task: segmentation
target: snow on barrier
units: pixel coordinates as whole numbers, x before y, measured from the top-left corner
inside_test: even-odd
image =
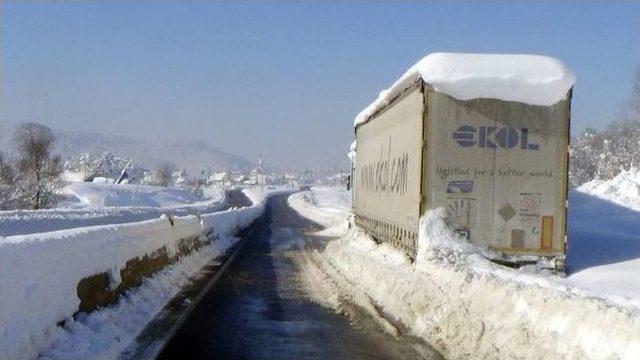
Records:
[[[35,358],[45,345],[57,324],[72,316],[81,309],[89,310],[113,299],[112,291],[118,296],[123,290],[123,278],[132,272],[138,272],[148,277],[148,269],[139,271],[145,258],[157,261],[150,266],[163,267],[180,255],[180,247],[208,233],[212,235],[232,235],[249,225],[262,214],[267,198],[280,192],[261,192],[257,190],[244,190],[254,205],[246,208],[234,209],[200,216],[166,217],[134,223],[106,225],[0,238],[0,359],[25,358]],[[91,299],[83,309],[80,293],[99,291],[105,299]],[[108,289],[100,285],[99,274],[106,274]],[[166,260],[156,260],[165,256]],[[98,290],[91,288],[97,284]],[[84,279],[84,286],[79,286]],[[134,286],[137,278],[132,281]]]

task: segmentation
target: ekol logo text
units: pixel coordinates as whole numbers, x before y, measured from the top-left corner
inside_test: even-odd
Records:
[[[502,128],[487,126],[481,126],[477,128],[470,125],[461,125],[453,134],[453,138],[461,147],[470,147],[477,146],[481,148],[496,148],[513,149],[518,147],[523,150],[538,150],[540,146],[529,141],[529,128],[523,128],[519,130],[509,127],[502,127]]]

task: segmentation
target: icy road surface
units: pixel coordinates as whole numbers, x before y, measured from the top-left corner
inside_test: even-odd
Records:
[[[240,255],[221,279],[205,297],[160,355],[160,359],[188,358],[279,359],[408,359],[416,358],[439,359],[440,355],[420,340],[397,333],[392,335],[362,309],[355,305],[344,307],[348,316],[344,316],[314,302],[307,295],[308,284],[303,281],[299,264],[307,247],[321,247],[329,241],[306,235],[311,231],[320,229],[318,225],[301,217],[287,206],[285,195],[269,200],[265,214],[248,240]]]

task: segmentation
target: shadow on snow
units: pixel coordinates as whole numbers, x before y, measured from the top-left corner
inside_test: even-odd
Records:
[[[640,212],[624,207],[603,199],[584,193],[572,190],[569,195],[568,234],[568,247],[567,258],[568,272],[572,273],[592,267],[625,261],[640,258]]]

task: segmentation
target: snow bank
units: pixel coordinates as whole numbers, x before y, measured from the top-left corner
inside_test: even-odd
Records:
[[[297,192],[297,189],[292,189],[285,186],[281,186],[279,187],[275,187],[270,189],[266,188],[253,187],[247,188],[242,190],[245,195],[256,205],[264,206],[268,198],[274,196],[278,195],[289,194]]]
[[[632,168],[627,171],[623,171],[614,178],[610,180],[593,180],[578,187],[577,190],[615,203],[635,210],[640,211],[640,168]]]
[[[170,257],[175,255],[177,240],[201,235],[211,229],[218,235],[231,236],[260,216],[267,198],[279,192],[273,191],[245,190],[253,203],[251,207],[200,216],[173,217],[173,225],[167,217],[134,223],[98,226],[26,235],[12,236],[0,239],[0,319],[0,359],[35,357],[56,330],[56,324],[72,316],[78,309],[80,302],[76,290],[79,280],[107,271],[114,287],[120,282],[120,269],[124,268],[128,260],[150,254],[165,246]]]
[[[487,98],[519,102],[535,105],[550,106],[565,98],[569,90],[575,84],[575,76],[562,61],[551,57],[535,55],[487,54],[432,53],[415,64],[398,80],[389,88],[381,92],[377,99],[355,117],[354,126],[362,123],[393,100],[399,93],[421,78],[436,90],[460,100],[468,100],[478,98]]]
[[[325,293],[317,294],[319,304],[334,306],[340,312],[340,299],[345,298],[366,303],[389,324],[400,324],[414,335],[422,338],[449,358],[575,358],[606,359],[611,358],[634,359],[640,351],[640,307],[617,301],[576,285],[579,279],[564,279],[505,268],[488,261],[480,254],[485,251],[457,237],[446,225],[445,211],[436,209],[427,213],[421,220],[417,258],[413,264],[400,252],[386,244],[377,244],[366,234],[356,229],[346,230],[342,237],[329,242],[324,250],[313,250],[311,264],[317,269],[308,271],[313,281],[327,283],[314,286]],[[315,212],[302,209],[302,214],[315,220]],[[632,264],[619,264],[621,273]],[[607,279],[615,282],[615,273],[610,273]]]
[[[40,354],[39,358],[46,359],[115,359],[132,342],[144,326],[156,316],[163,308],[184,286],[188,284],[197,273],[215,257],[225,252],[237,239],[223,236],[211,244],[191,253],[176,263],[169,266],[153,276],[145,280],[141,286],[127,291],[115,305],[97,310],[89,314],[83,314],[75,319],[69,318],[65,320],[64,326],[55,328],[52,333],[50,346]]]
[[[195,216],[174,219],[174,227],[164,218],[128,224],[99,226],[27,235],[6,237],[0,243],[0,328],[0,358],[15,358],[18,354],[37,355],[30,352],[38,348],[43,335],[58,323],[76,312],[80,303],[76,289],[80,280],[88,276],[108,271],[115,287],[119,282],[120,269],[124,268],[128,260],[150,254],[165,246],[170,256],[174,255],[176,240],[199,235],[203,229]]]
[[[297,212],[304,216],[313,220],[323,226],[329,228],[343,224],[348,217],[351,206],[351,201],[350,192],[344,188],[344,186],[338,187],[313,187],[311,191],[299,192],[289,197],[288,204]]]
[[[482,247],[471,243],[452,232],[447,224],[447,211],[443,208],[437,208],[426,213],[423,219],[418,239],[418,250],[416,258],[416,263],[418,267],[428,259],[433,258],[445,259],[449,262],[454,263],[458,261],[463,257],[474,254],[479,254],[486,257],[497,257],[497,255],[486,247]]]
[[[323,255],[340,274],[364,291],[387,317],[406,326],[414,335],[422,338],[450,358],[614,358],[634,359],[640,350],[640,317],[601,299],[575,293],[550,279],[499,268],[463,247],[463,252],[449,248],[444,257],[440,248],[429,248],[429,241],[421,238],[420,255],[413,265],[403,259],[401,254],[387,245],[377,245],[366,235],[358,231],[353,231],[343,238],[328,245]],[[429,238],[440,238],[439,230],[444,228],[442,223],[433,219],[423,219],[421,236],[429,232]]]

